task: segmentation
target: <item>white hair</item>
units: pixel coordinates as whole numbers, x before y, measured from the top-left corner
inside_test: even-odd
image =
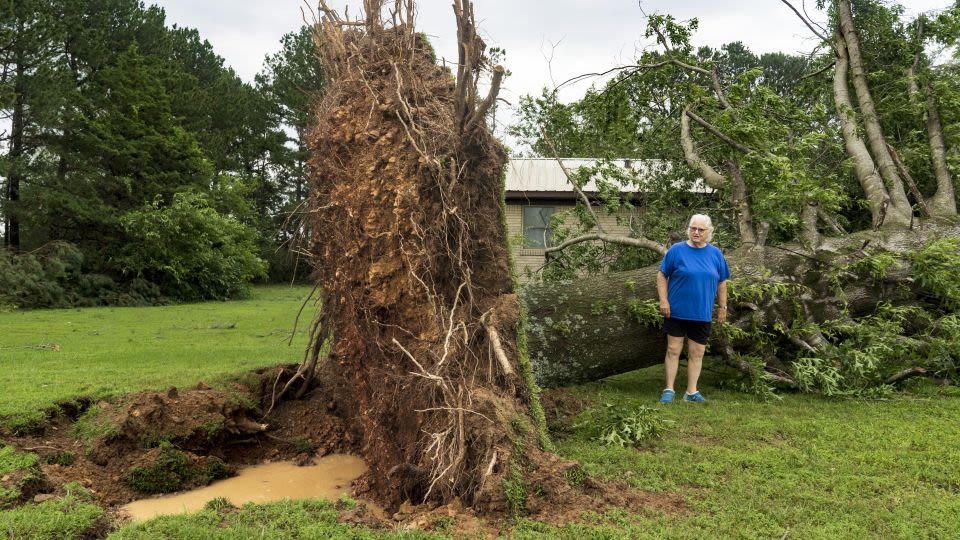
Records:
[[[688,223],[688,227],[692,226],[694,221],[700,221],[704,222],[706,230],[705,241],[710,243],[714,231],[714,227],[711,219],[708,215],[704,214],[694,214],[690,219]]]

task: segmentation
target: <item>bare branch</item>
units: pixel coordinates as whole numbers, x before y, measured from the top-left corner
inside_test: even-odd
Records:
[[[829,69],[834,67],[836,64],[835,60],[831,62],[822,68],[816,71],[809,74],[803,76],[798,79],[797,78],[797,82],[810,78],[814,77],[829,70]]]
[[[599,220],[594,212],[590,200],[578,185],[558,154],[552,140],[545,130],[541,129],[541,136],[549,147],[554,157],[568,181],[581,199],[592,218],[597,229],[606,235],[606,233]]]
[[[667,249],[666,246],[646,238],[636,238],[594,233],[590,233],[569,239],[558,245],[544,249],[545,254],[555,253],[563,250],[570,246],[584,242],[597,240],[608,243],[644,248],[658,253],[662,255],[666,253]]]
[[[925,376],[929,373],[927,369],[920,367],[912,367],[903,370],[891,376],[883,382],[886,384],[891,385],[916,376]]]
[[[797,16],[810,30],[813,33],[823,41],[829,44],[831,40],[824,34],[820,32],[812,26],[812,23],[795,8],[791,3],[786,0],[781,0],[784,4],[788,6]]]

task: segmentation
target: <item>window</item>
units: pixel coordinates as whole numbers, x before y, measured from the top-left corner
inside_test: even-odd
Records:
[[[552,236],[552,231],[550,227],[550,221],[554,211],[554,207],[524,206],[522,209],[522,225],[524,237],[523,248],[541,249],[551,246]]]

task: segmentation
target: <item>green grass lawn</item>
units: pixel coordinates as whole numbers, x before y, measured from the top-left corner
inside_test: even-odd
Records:
[[[298,311],[311,289],[307,287],[271,286],[254,288],[248,300],[137,308],[95,308],[19,311],[0,314],[0,416],[7,425],[20,425],[38,419],[43,409],[58,401],[83,396],[98,398],[148,389],[162,389],[172,386],[189,386],[253,368],[282,363],[298,362],[302,359],[309,323],[316,308],[312,303],[305,308],[291,346],[287,343]]]
[[[708,383],[701,388],[711,402],[701,405],[680,402],[658,407],[663,418],[675,422],[662,438],[638,449],[604,447],[579,432],[557,443],[559,453],[579,461],[590,474],[623,480],[640,489],[684,494],[690,509],[687,515],[626,516],[621,513],[597,517],[597,525],[551,529],[535,523],[522,523],[515,533],[518,538],[825,538],[960,538],[960,389],[941,389],[920,385],[918,393],[881,400],[840,400],[808,395],[784,395],[782,401],[766,403],[750,395],[718,389]],[[651,368],[573,389],[579,395],[592,400],[598,407],[611,402],[627,406],[654,405],[662,387],[662,368]]]
[[[590,475],[624,480],[638,489],[683,495],[690,510],[684,513],[644,512],[637,516],[618,509],[559,529],[523,519],[511,526],[512,538],[603,538],[957,538],[960,532],[960,388],[942,389],[917,381],[912,394],[897,394],[886,400],[836,399],[790,394],[774,402],[722,388],[716,374],[706,373],[702,389],[710,402],[700,405],[679,402],[666,406],[655,406],[661,387],[662,368],[651,368],[570,389],[600,408],[610,404],[657,407],[657,415],[672,422],[662,436],[636,448],[606,447],[589,438],[587,426],[555,441],[560,454],[579,461]],[[285,342],[307,288],[266,287],[255,289],[251,300],[166,307],[35,311],[0,314],[1,413],[8,418],[26,418],[60,400],[82,395],[101,396],[219,379],[258,366],[300,361],[305,339],[304,319],[292,347]],[[443,538],[446,534],[409,531],[376,532],[336,523],[332,505],[315,501],[246,507],[225,519],[210,509],[190,516],[162,518],[115,531],[115,538],[368,538]],[[70,538],[104,516],[80,494],[0,512],[0,528],[19,538]],[[57,343],[59,352],[32,346]],[[25,459],[11,453],[8,461]]]

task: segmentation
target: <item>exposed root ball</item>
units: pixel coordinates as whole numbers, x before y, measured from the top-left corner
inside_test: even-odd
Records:
[[[370,487],[387,502],[462,499],[469,502],[499,483],[519,439],[512,426],[531,426],[521,397],[529,395],[518,376],[517,299],[513,296],[501,202],[504,151],[488,130],[483,116],[495,97],[502,69],[495,67],[493,90],[484,99],[477,95],[476,82],[486,64],[483,44],[475,34],[471,5],[456,2],[462,55],[456,80],[448,69],[436,65],[429,43],[412,29],[413,2],[397,2],[389,23],[382,20],[382,1],[367,0],[363,23],[348,23],[320,3],[324,17],[316,36],[329,82],[322,100],[315,105],[310,160],[312,196],[308,223],[316,280],[323,292],[323,310],[314,325],[313,356],[332,335],[332,355],[341,384],[352,389],[354,411],[362,427],[364,454],[371,466]]]

